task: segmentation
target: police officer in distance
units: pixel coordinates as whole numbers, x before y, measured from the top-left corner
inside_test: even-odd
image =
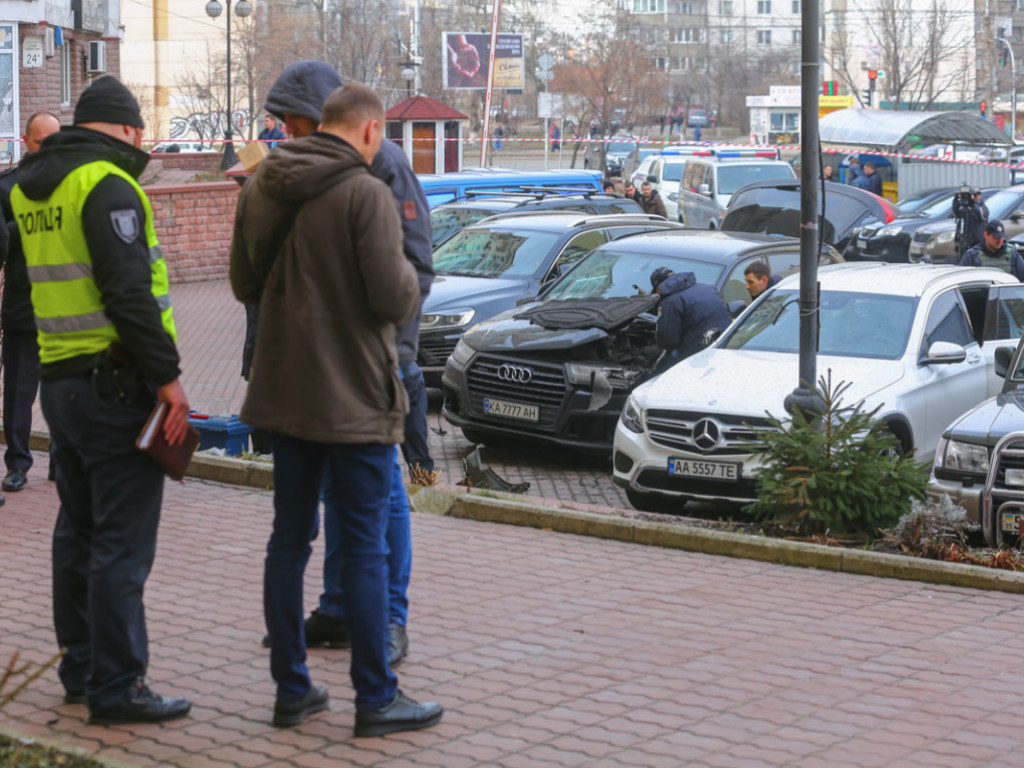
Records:
[[[141,595],[153,562],[163,486],[163,470],[133,445],[157,399],[168,405],[162,433],[172,446],[181,443],[187,431],[188,402],[178,379],[180,371],[166,269],[155,234],[151,206],[136,180],[149,159],[141,148],[143,123],[135,97],[115,78],[106,75],[84,90],[74,110],[74,126],[62,128],[22,162],[11,198],[32,287],[32,302],[38,330],[42,409],[50,428],[60,506],[53,538],[53,600],[57,642],[65,651],[58,670],[69,703],[87,702],[92,723],[153,722],[187,715],[189,700],[155,695],[144,683],[149,654]]]
[[[997,267],[1014,275],[1019,281],[1024,282],[1024,260],[1014,247],[1006,243],[1004,225],[998,220],[991,220],[984,226],[982,242],[967,251],[959,262],[959,266],[978,266]]]

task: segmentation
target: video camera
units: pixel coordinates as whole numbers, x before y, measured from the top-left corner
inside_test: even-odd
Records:
[[[975,190],[964,182],[955,194],[953,202],[953,213],[956,218],[960,218],[965,217],[974,205],[974,196]]]

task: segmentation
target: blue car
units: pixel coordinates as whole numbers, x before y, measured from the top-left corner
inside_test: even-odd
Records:
[[[551,187],[589,189],[602,192],[602,173],[598,170],[561,169],[557,170],[512,170],[500,168],[478,168],[453,173],[439,174],[419,174],[418,178],[424,190],[430,208],[457,199],[466,199],[470,191],[514,192],[529,188]]]

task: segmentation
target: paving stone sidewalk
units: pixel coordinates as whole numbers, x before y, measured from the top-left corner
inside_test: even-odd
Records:
[[[771,565],[415,513],[410,657],[398,671],[404,689],[415,697],[439,699],[448,709],[437,729],[376,739],[353,739],[347,651],[312,651],[310,669],[333,693],[331,710],[290,731],[269,727],[273,694],[262,637],[262,559],[271,519],[270,493],[192,480],[167,485],[157,562],[146,593],[152,657],[150,679],[156,691],[193,696],[196,707],[188,720],[161,725],[105,727],[86,726],[84,707],[63,704],[55,673],[49,672],[0,714],[0,726],[138,766],[305,766],[351,765],[531,768],[553,766],[1020,766],[1024,738],[1016,724],[1024,682],[1015,662],[1024,651],[1020,629],[1023,607],[1018,596]],[[41,664],[53,654],[49,561],[56,496],[40,453],[27,490],[9,495],[0,520],[0,664],[19,651],[23,660]],[[173,287],[188,391],[195,407],[215,413],[237,411],[245,389],[238,372],[244,320],[224,281]],[[491,451],[484,455],[508,480],[535,482],[532,495],[621,507],[601,468],[548,455]],[[470,446],[453,428],[431,440],[449,479]],[[322,556],[318,541],[308,574],[307,610],[314,606]]]
[[[333,695],[331,710],[290,731],[270,728],[273,691],[264,648],[260,592],[263,551],[271,520],[271,493],[192,480],[167,485],[158,556],[146,595],[151,641],[151,682],[157,691],[191,696],[196,704],[190,719],[161,725],[87,726],[85,707],[63,704],[57,676],[50,671],[8,706],[0,719],[5,727],[139,766],[406,766],[535,768],[539,766],[1020,766],[1024,737],[1017,722],[1024,678],[1015,661],[1024,654],[1020,597],[786,567],[415,513],[412,521],[416,547],[411,599],[411,654],[398,671],[402,687],[413,696],[439,700],[448,708],[443,723],[430,731],[354,740],[348,651],[311,651],[311,672]],[[0,510],[0,661],[16,652],[37,664],[53,655],[48,545],[56,506],[54,487],[39,475]],[[317,541],[305,602],[312,608],[322,556]]]

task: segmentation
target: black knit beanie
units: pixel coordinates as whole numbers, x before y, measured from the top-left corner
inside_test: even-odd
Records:
[[[100,122],[137,127],[144,127],[138,102],[129,90],[112,75],[107,75],[96,80],[83,91],[75,107],[73,121],[75,125],[91,122]]]

